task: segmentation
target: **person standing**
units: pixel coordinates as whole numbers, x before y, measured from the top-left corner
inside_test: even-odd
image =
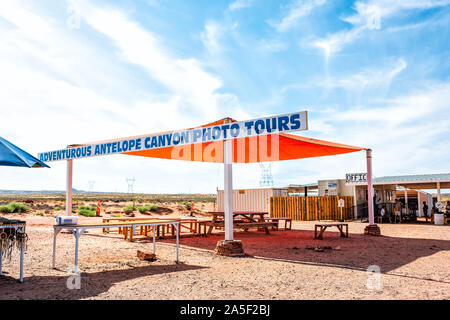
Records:
[[[397,222],[397,218],[401,224],[401,214],[402,206],[401,202],[397,199],[396,198],[395,211],[395,218],[394,222]]]
[[[428,206],[426,202],[427,201],[423,201],[423,211],[426,221],[427,223],[428,221]]]

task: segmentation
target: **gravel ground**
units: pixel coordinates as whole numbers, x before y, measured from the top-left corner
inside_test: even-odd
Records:
[[[450,299],[450,226],[437,226],[426,224],[381,224],[382,237],[363,236],[364,223],[349,222],[350,238],[340,238],[336,228],[326,232],[323,240],[313,240],[314,222],[295,222],[291,231],[274,231],[269,235],[260,232],[236,233],[235,238],[241,240],[248,257],[234,258],[216,256],[213,251],[217,242],[223,238],[223,234],[215,234],[209,237],[181,238],[180,264],[174,264],[175,254],[174,240],[157,241],[157,261],[149,262],[137,260],[136,250],[152,251],[151,240],[141,240],[130,243],[115,234],[103,235],[100,230],[89,230],[80,240],[81,289],[68,289],[66,285],[69,275],[66,270],[73,263],[74,236],[70,234],[59,234],[57,248],[57,270],[51,268],[53,218],[43,217],[28,217],[27,221],[28,249],[25,256],[24,284],[18,283],[18,256],[4,263],[4,276],[0,278],[0,299],[236,299]],[[379,266],[381,272],[379,287],[369,290],[366,285],[370,275],[366,270],[371,265]],[[321,251],[310,250],[317,246],[332,248]],[[80,222],[91,221],[97,218],[82,218]]]

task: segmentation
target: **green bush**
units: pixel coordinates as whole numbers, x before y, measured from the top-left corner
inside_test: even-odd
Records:
[[[0,206],[0,212],[5,213],[20,213],[27,212],[31,209],[29,207],[21,203],[18,203],[12,202],[7,205]]]
[[[43,212],[39,212],[35,214],[39,216],[44,216],[44,213]]]
[[[0,212],[5,213],[11,213],[13,212],[13,208],[8,205],[4,205],[0,206]]]
[[[155,205],[151,205],[150,208],[151,211],[157,211],[158,209],[158,205],[154,204]]]
[[[148,206],[145,206],[141,207],[137,207],[138,211],[143,214],[144,213],[150,210],[150,207]]]
[[[128,210],[134,211],[134,206],[132,205],[130,205],[125,207],[124,206],[123,211],[130,211]]]
[[[96,212],[96,209],[98,209],[94,206],[81,206],[80,205],[79,210],[87,210]]]
[[[88,217],[95,217],[96,215],[96,207],[92,206],[80,206],[78,212],[78,214]]]
[[[79,209],[78,214],[88,217],[94,217],[96,216],[96,212],[92,211],[93,210],[83,209]]]

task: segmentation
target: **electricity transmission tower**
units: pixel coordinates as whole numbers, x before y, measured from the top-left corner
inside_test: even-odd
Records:
[[[126,181],[128,185],[128,193],[133,194],[134,189],[133,188],[135,182],[135,178],[134,177],[132,178],[126,178]]]
[[[133,191],[134,193],[133,187],[135,182],[135,178],[134,177],[132,178],[126,178],[126,181],[128,185],[128,193],[131,194],[133,202],[133,212],[135,208],[135,198],[133,196]]]
[[[260,186],[263,187],[272,187],[274,184],[272,172],[272,163],[267,163],[269,164],[265,165],[262,163],[260,163],[261,171]]]

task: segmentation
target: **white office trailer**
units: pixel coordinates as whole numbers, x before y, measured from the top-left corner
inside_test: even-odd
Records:
[[[270,197],[281,197],[288,196],[288,190],[285,188],[257,188],[253,189],[247,189],[233,190],[233,211],[245,211],[266,212],[270,212]],[[224,211],[224,190],[217,190],[217,211],[222,212]]]
[[[257,188],[249,189],[237,189],[233,190],[233,210],[238,211],[270,212],[270,197],[305,196],[305,186],[308,195],[317,196],[317,184],[311,184],[303,185],[291,184],[284,187]],[[224,211],[224,190],[217,190],[217,211]]]

